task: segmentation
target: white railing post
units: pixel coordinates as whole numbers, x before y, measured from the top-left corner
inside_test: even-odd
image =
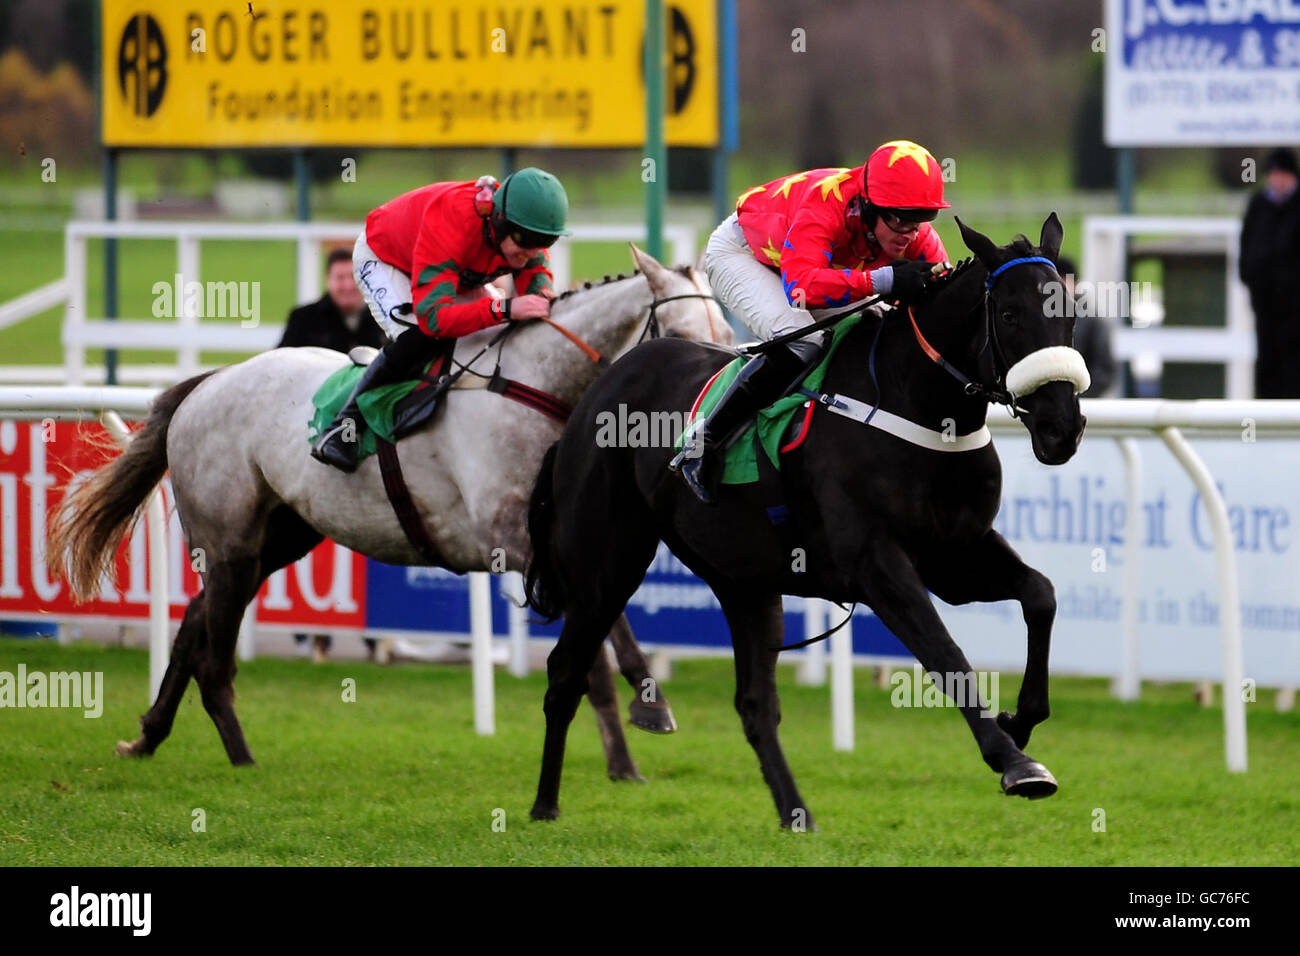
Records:
[[[560,242],[550,248],[549,256],[554,285],[557,291],[564,291],[568,289],[571,283],[572,265],[571,266],[572,257],[570,245],[565,242]]]
[[[826,644],[824,639],[808,646],[804,650],[796,672],[796,682],[801,685],[812,686],[823,686],[826,681]],[[827,618],[829,603],[817,598],[804,598],[804,640],[808,640],[828,629]]]
[[[681,225],[667,227],[663,230],[664,236],[670,243],[671,253],[671,261],[665,264],[670,266],[683,265],[695,266],[696,253],[695,230],[689,226]]]
[[[87,291],[86,274],[87,268],[86,237],[70,225],[65,233],[65,273],[70,282],[61,337],[64,348],[64,361],[66,382],[70,385],[81,385],[85,383],[85,347],[82,342],[81,331],[87,316]]]
[[[256,655],[257,596],[256,594],[247,606],[241,619],[237,640],[237,655],[239,660],[246,662],[254,660]]]
[[[319,240],[305,234],[298,237],[297,244],[297,271],[296,304],[300,305],[312,302],[320,297],[321,249]]]
[[[472,572],[469,576],[470,595],[471,649],[475,728],[480,735],[491,735],[495,734],[492,646],[492,629],[490,579],[486,572]]]
[[[524,582],[522,574],[518,572],[509,572],[502,581],[501,592],[508,602],[508,623],[510,647],[509,671],[513,676],[521,678],[528,676],[530,670],[529,659],[529,630],[528,607],[523,603],[524,593]]]
[[[1232,536],[1225,504],[1207,468],[1176,427],[1163,427],[1157,432],[1193,480],[1210,517],[1215,543],[1216,561],[1220,590],[1220,619],[1222,628],[1223,660],[1223,700],[1227,765],[1231,772],[1245,772],[1247,768],[1245,706],[1242,696],[1243,659],[1242,654],[1241,613],[1236,562]]]
[[[182,230],[177,235],[179,287],[174,308],[178,325],[188,332],[196,332],[199,326],[199,316],[185,307],[188,297],[185,293],[186,285],[191,281],[201,283],[198,236],[194,231]],[[199,350],[196,345],[187,343],[177,347],[177,364],[182,378],[188,378],[199,373]],[[206,303],[202,303],[201,308],[206,308]]]
[[[842,627],[831,636],[831,688],[833,749],[840,751],[853,751],[855,744],[853,719],[854,713],[853,690],[852,637],[851,615],[846,614],[847,619]],[[828,612],[828,617],[837,616]]]
[[[1126,520],[1124,556],[1123,615],[1122,652],[1119,676],[1114,689],[1117,697],[1124,700],[1138,700],[1141,691],[1138,624],[1139,616],[1141,533],[1141,456],[1136,440],[1130,436],[1117,439],[1125,464],[1126,490]]]

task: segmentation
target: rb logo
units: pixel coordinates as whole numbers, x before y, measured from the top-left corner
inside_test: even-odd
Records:
[[[138,117],[149,117],[156,111],[162,99],[167,79],[166,63],[167,53],[161,30],[156,20],[148,14],[137,14],[128,20],[119,45],[118,60],[119,85],[122,96],[131,103],[132,110]]]

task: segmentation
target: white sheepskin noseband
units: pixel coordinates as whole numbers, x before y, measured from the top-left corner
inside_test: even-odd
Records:
[[[1074,348],[1067,346],[1053,346],[1036,350],[1011,366],[1006,375],[1006,388],[1016,398],[1027,396],[1044,384],[1056,381],[1068,381],[1074,385],[1076,394],[1086,391],[1090,384],[1090,376],[1082,355]]]

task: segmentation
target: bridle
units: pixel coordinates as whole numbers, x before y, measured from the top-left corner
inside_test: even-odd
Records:
[[[1056,274],[1056,265],[1049,259],[1042,256],[1018,257],[1002,264],[987,276],[982,302],[985,316],[985,330],[984,341],[977,353],[977,364],[987,352],[993,380],[991,385],[971,379],[950,363],[925,338],[916,321],[913,307],[909,306],[908,313],[915,337],[926,355],[960,383],[966,395],[983,399],[988,402],[1007,406],[1013,417],[1018,419],[1026,410],[1019,402],[1019,398],[1006,388],[1006,377],[1011,365],[1007,360],[998,336],[996,318],[997,309],[993,291],[998,279],[1012,267],[1027,264],[1045,264]]]
[[[711,301],[720,305],[720,301],[714,295],[700,291],[695,293],[688,293],[651,300],[646,325],[638,339],[638,345],[648,338],[652,339],[659,338],[662,334],[659,321],[656,314],[658,307],[669,302],[687,299],[698,299]],[[711,312],[706,304],[705,309],[709,324],[711,341],[716,341],[716,333]]]
[[[638,345],[648,338],[654,339],[661,337],[661,328],[656,314],[659,306],[669,302],[687,299],[698,299],[711,301],[721,306],[721,302],[713,295],[703,291],[695,277],[695,270],[691,269],[688,277],[698,292],[671,296],[660,299],[652,299],[649,309],[646,325],[637,341]],[[706,318],[708,322],[710,331],[710,341],[717,342],[712,313],[707,305],[705,305]]]

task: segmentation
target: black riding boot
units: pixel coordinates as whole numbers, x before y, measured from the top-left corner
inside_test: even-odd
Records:
[[[411,329],[386,345],[366,368],[347,401],[314,445],[311,452],[313,458],[349,473],[354,472],[359,463],[359,448],[361,435],[366,426],[358,404],[359,397],[368,390],[400,381],[426,360],[437,343],[416,329]]]
[[[680,452],[669,465],[670,469],[678,470],[692,492],[705,504],[715,504],[722,451],[759,411],[780,399],[810,371],[824,354],[824,345],[820,340],[796,339],[758,355],[743,366],[719,402],[705,420],[697,425]]]

